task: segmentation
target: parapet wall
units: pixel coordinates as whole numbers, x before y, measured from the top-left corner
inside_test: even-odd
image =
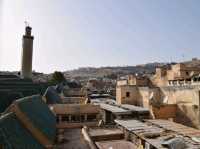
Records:
[[[134,86],[126,85],[118,87],[116,89],[116,99],[118,104],[126,104],[137,105],[137,101],[139,96],[138,87]],[[129,94],[128,98],[127,95],[125,94],[129,93]]]
[[[184,124],[188,126],[200,129],[200,125],[199,112],[199,106],[191,104],[178,104],[177,107],[176,118],[175,120],[176,122]]]
[[[190,103],[195,105],[199,105],[200,91],[200,90],[199,86],[178,86],[176,87],[161,87],[160,90],[161,94],[161,98],[167,97],[168,99],[167,103],[170,104],[188,103]]]

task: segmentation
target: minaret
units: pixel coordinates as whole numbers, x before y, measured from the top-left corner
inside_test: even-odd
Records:
[[[33,46],[33,42],[34,38],[31,34],[31,32],[32,28],[30,26],[26,26],[25,31],[25,35],[23,35],[22,42],[22,56],[21,73],[21,77],[25,79],[31,79],[32,77],[32,60]]]

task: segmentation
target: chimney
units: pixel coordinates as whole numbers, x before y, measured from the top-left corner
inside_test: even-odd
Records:
[[[21,72],[21,78],[26,79],[32,79],[32,62],[33,46],[33,42],[34,38],[31,34],[31,32],[32,28],[30,26],[26,26],[25,31],[25,35],[23,35],[22,42],[22,55]]]

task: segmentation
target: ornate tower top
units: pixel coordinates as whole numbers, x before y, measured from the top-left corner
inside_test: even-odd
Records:
[[[32,28],[30,27],[28,22],[26,21],[24,22],[26,27],[25,28],[25,36],[31,36],[31,32]]]
[[[25,35],[27,36],[31,36],[31,32],[32,28],[30,26],[26,26],[25,31]]]

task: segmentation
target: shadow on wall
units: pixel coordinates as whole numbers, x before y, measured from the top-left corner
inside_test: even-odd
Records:
[[[137,99],[136,104],[137,106],[141,106],[144,107],[149,108],[150,104],[152,106],[159,107],[163,104],[162,97],[164,97],[164,95],[160,89],[161,88],[154,88],[142,87],[141,89],[141,87],[137,89]]]
[[[177,109],[175,122],[177,122],[185,125],[188,126],[200,129],[199,116],[199,107],[195,105],[187,104],[178,104]]]

